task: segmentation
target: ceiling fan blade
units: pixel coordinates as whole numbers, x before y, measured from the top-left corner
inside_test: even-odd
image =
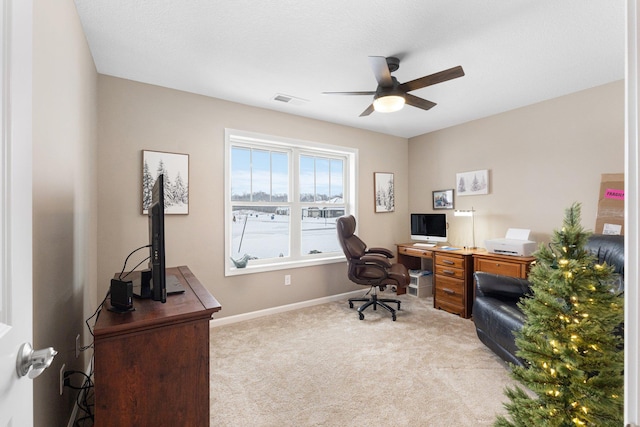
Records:
[[[360,117],[368,116],[369,115],[374,111],[374,107],[372,103],[371,105],[360,114]]]
[[[461,66],[457,66],[452,68],[404,83],[399,85],[399,89],[407,92],[423,88],[432,85],[453,79],[464,76],[465,74]]]
[[[427,100],[407,93],[405,96],[405,103],[408,105],[419,108],[424,110],[428,110],[432,108],[438,104]]]
[[[379,86],[384,87],[393,87],[393,81],[389,69],[386,58],[381,56],[369,56],[369,62],[371,67]]]
[[[373,95],[377,92],[373,91],[356,91],[352,92],[322,92],[323,95]]]

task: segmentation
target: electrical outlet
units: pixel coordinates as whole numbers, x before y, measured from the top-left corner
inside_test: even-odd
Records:
[[[64,379],[65,366],[67,365],[63,364],[62,365],[61,369],[60,367],[59,378],[59,393],[62,397],[63,393],[64,387],[64,383],[65,377]]]
[[[79,333],[76,337],[75,342],[75,357],[78,358],[80,354],[80,335]]]
[[[288,286],[289,285],[291,285],[291,275],[288,274],[284,276],[284,284]]]

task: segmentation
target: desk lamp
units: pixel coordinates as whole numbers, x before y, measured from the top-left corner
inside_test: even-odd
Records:
[[[471,217],[472,223],[472,247],[469,249],[477,249],[475,242],[475,211],[472,206],[470,210],[455,210],[454,212],[454,216]]]

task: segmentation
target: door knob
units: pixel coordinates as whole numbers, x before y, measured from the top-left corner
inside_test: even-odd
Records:
[[[28,374],[31,379],[38,377],[46,368],[50,366],[57,352],[51,347],[45,349],[35,350],[29,342],[22,344],[18,353],[16,363],[16,369],[19,376],[22,377]]]

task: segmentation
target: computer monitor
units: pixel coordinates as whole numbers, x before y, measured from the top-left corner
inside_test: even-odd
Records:
[[[411,213],[411,239],[415,241],[436,242],[447,242],[447,223],[446,214],[442,213],[423,214],[421,213]]]
[[[151,276],[152,300],[160,301],[165,304],[167,295],[166,288],[165,257],[164,218],[164,176],[160,173],[153,187],[151,204],[148,208],[149,243],[150,253],[149,266],[151,270]]]

